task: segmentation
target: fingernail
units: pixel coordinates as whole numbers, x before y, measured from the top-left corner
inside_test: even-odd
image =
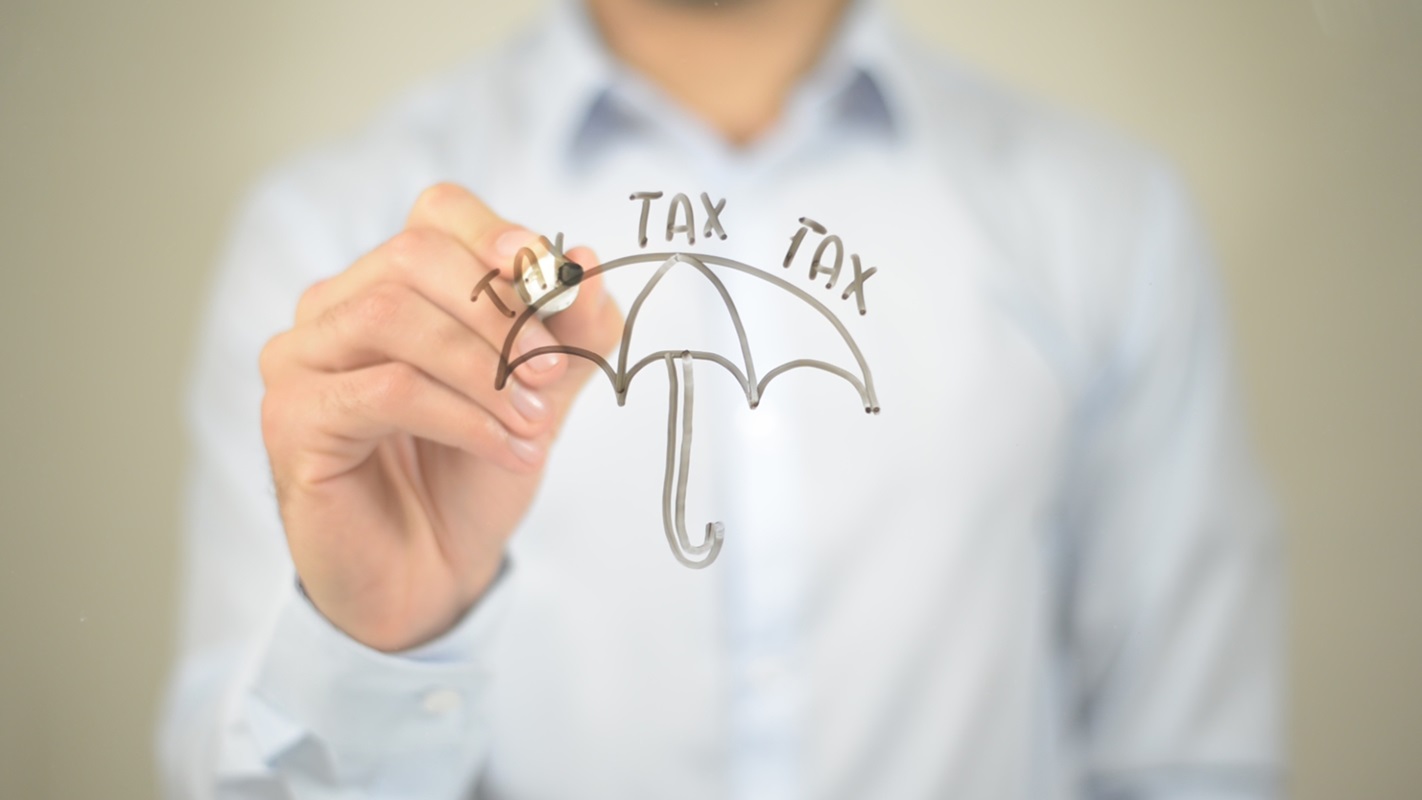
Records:
[[[516,437],[510,436],[508,441],[510,449],[520,460],[530,464],[536,464],[542,459],[543,451],[538,444],[532,441]]]
[[[517,381],[513,381],[510,394],[511,403],[519,414],[531,422],[537,422],[546,417],[548,410],[547,406],[540,396]]]
[[[520,337],[519,342],[520,353],[525,354],[539,348],[556,346],[558,342],[541,326],[529,325]],[[541,373],[546,372],[556,367],[561,363],[562,355],[557,353],[545,353],[526,362],[533,371]]]
[[[522,247],[529,246],[538,239],[537,235],[525,229],[516,228],[503,233],[495,242],[495,249],[498,255],[507,259],[513,259]]]

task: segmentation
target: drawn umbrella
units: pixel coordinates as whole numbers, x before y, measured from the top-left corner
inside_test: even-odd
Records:
[[[708,361],[722,366],[737,379],[751,409],[757,408],[771,380],[795,368],[814,368],[840,376],[856,389],[868,414],[880,412],[869,367],[856,343],[834,314],[810,294],[781,278],[732,260],[714,256],[677,253],[645,253],[614,260],[584,271],[583,278],[637,264],[662,262],[633,302],[626,317],[615,367],[600,355],[584,348],[566,345],[536,348],[511,360],[512,347],[526,321],[572,286],[561,286],[537,299],[518,316],[503,345],[495,387],[502,391],[512,371],[525,361],[547,353],[562,353],[587,359],[598,365],[610,380],[620,406],[624,405],[632,379],[646,366],[659,362],[666,366],[669,386],[667,451],[662,503],[664,527],[669,546],[678,561],[689,568],[703,568],[715,561],[724,541],[724,525],[719,522],[707,523],[701,542],[692,543],[685,528],[685,507],[692,440],[694,401],[694,361]],[[735,302],[722,281],[708,265],[738,271],[769,283],[795,296],[824,316],[846,343],[855,361],[856,372],[818,359],[797,359],[782,363],[760,375]],[[731,320],[741,347],[738,362],[713,352],[691,350],[658,350],[629,365],[629,348],[636,321],[650,293],[670,270],[679,266],[694,269],[715,287]]]

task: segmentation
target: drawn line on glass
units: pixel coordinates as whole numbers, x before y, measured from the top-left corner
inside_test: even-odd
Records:
[[[495,385],[497,391],[504,389],[512,372],[521,364],[540,355],[556,353],[580,357],[597,365],[610,380],[619,406],[624,406],[632,378],[649,364],[660,361],[666,366],[669,386],[668,413],[668,438],[662,502],[663,528],[674,557],[685,566],[698,570],[714,562],[724,542],[724,525],[720,522],[707,523],[702,541],[693,544],[685,528],[685,510],[692,441],[694,398],[694,361],[701,360],[719,364],[738,380],[750,408],[757,409],[772,379],[798,367],[818,369],[845,379],[858,393],[867,413],[877,414],[880,410],[869,366],[857,344],[839,319],[811,294],[777,276],[733,260],[711,255],[679,253],[646,253],[619,258],[583,271],[583,279],[629,266],[662,262],[633,302],[623,327],[616,367],[595,352],[569,344],[535,348],[511,360],[512,348],[523,326],[546,304],[577,285],[558,285],[519,313],[503,344]],[[837,330],[860,368],[862,379],[846,369],[818,359],[795,359],[774,367],[758,379],[754,359],[738,309],[727,288],[707,264],[745,273],[787,291],[819,312]],[[714,286],[732,322],[740,347],[744,369],[720,354],[686,349],[654,351],[628,367],[629,352],[634,326],[647,298],[665,275],[679,264],[695,269]],[[485,277],[470,299],[476,300],[481,287],[497,300]]]
[[[692,358],[689,351],[683,351],[680,356],[684,382],[679,385],[675,358],[669,351],[663,355],[668,371],[669,400],[667,451],[667,468],[664,475],[663,510],[664,529],[671,550],[680,563],[694,569],[704,568],[716,560],[724,541],[724,525],[720,521],[707,523],[703,540],[697,544],[691,544],[685,526],[685,509],[691,450],[694,392]],[[681,436],[679,446],[677,439],[677,408],[679,399],[683,407]],[[672,497],[673,469],[676,465],[675,512],[673,517]],[[690,558],[704,553],[705,557],[698,559]]]
[[[733,260],[711,255],[675,253],[645,253],[619,258],[584,271],[583,279],[631,265],[664,262],[652,281],[657,281],[672,265],[682,263],[697,269],[712,280],[732,317],[744,358],[749,356],[749,344],[739,318],[739,314],[724,287],[706,265],[711,264],[748,274],[784,289],[811,306],[831,323],[849,348],[864,377],[863,381],[842,368],[815,359],[798,359],[773,369],[757,384],[749,383],[748,376],[719,355],[692,350],[693,357],[717,362],[731,370],[741,383],[751,408],[757,407],[771,378],[795,367],[811,367],[824,370],[848,380],[859,392],[867,413],[879,413],[879,407],[870,369],[864,356],[844,325],[830,310],[806,291],[777,276]],[[522,328],[541,306],[571,287],[558,287],[521,312],[504,342],[495,389],[503,390],[512,371],[527,360],[546,353],[565,353],[585,358],[599,365],[612,381],[619,405],[625,405],[625,396],[632,376],[650,361],[658,360],[666,351],[678,355],[681,350],[659,351],[638,362],[631,370],[625,371],[625,357],[619,352],[619,367],[616,371],[599,355],[585,349],[563,345],[536,348],[510,361],[512,346]],[[624,353],[647,289],[643,289],[625,321],[621,349]]]

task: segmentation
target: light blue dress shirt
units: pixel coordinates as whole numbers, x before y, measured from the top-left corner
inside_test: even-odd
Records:
[[[172,796],[342,798],[1095,798],[1272,797],[1280,790],[1280,559],[1271,516],[1241,430],[1211,256],[1178,182],[1154,155],[1063,114],[1026,101],[917,45],[861,2],[772,132],[750,148],[734,149],[605,52],[580,8],[568,4],[506,47],[406,96],[362,132],[275,169],[244,206],[217,276],[187,403],[192,440],[181,648],[159,739],[165,777]],[[639,252],[637,191],[656,191],[646,249],[720,254],[797,283],[838,316],[871,367],[883,413],[866,416],[858,393],[832,374],[802,370],[780,376],[753,410],[729,374],[698,362],[689,526],[723,520],[727,544],[712,568],[690,572],[667,553],[659,507],[666,432],[666,371],[646,369],[619,407],[609,384],[595,377],[579,400],[552,455],[545,483],[493,589],[452,632],[415,651],[387,656],[360,646],[330,626],[296,589],[260,439],[258,349],[291,321],[297,295],[396,232],[419,190],[442,179],[464,183],[510,219],[593,246],[604,259]],[[670,273],[641,315],[633,347],[739,351],[713,291],[687,271]],[[821,318],[756,281],[727,278],[760,361],[848,357]],[[803,216],[842,239],[846,265],[833,290],[808,265],[822,236],[811,231],[790,267],[781,264]],[[691,197],[698,229],[665,240],[666,203],[678,191]],[[610,290],[625,310],[651,273],[608,273]],[[700,192],[721,200],[726,239],[704,236]],[[851,252],[876,271],[847,299]]]

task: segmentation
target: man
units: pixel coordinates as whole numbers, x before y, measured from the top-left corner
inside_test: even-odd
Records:
[[[1152,156],[938,61],[891,28],[871,4],[828,0],[594,0],[558,9],[536,33],[406,99],[360,136],[286,166],[261,184],[242,216],[219,278],[190,401],[194,441],[184,637],[161,744],[171,793],[196,796],[589,798],[1268,797],[1278,791],[1278,554],[1235,408],[1210,260],[1177,184]],[[688,399],[695,374],[698,444],[684,509],[724,523],[724,550],[706,570],[688,571],[671,556],[671,489],[679,422],[666,420],[661,391]],[[516,254],[558,231],[595,246],[565,252],[588,271],[570,308],[514,331]],[[743,354],[741,340],[762,367],[812,358],[863,369],[788,371],[763,386],[690,354]],[[598,259],[665,250],[753,265],[752,272],[650,266],[598,273]],[[553,346],[654,357],[634,381],[605,384],[592,359]]]

